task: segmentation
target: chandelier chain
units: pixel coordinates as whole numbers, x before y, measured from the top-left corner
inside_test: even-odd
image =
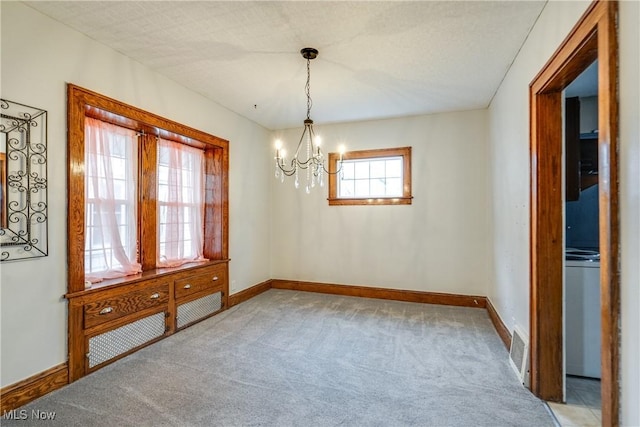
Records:
[[[310,113],[312,105],[312,102],[310,94],[310,58],[307,58],[307,79],[305,89],[306,89],[307,103],[307,119],[310,119]]]

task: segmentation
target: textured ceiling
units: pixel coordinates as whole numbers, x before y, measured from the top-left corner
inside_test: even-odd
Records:
[[[39,1],[26,3],[36,9],[230,109],[270,129],[299,127],[306,115],[305,81],[307,63],[298,52],[308,45],[319,50],[319,57],[311,62],[312,119],[318,124],[384,118],[487,107],[492,97],[544,6],[545,1],[283,1],[196,1]]]

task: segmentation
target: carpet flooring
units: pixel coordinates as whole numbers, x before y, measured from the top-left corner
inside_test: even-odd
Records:
[[[27,416],[25,420],[1,420],[2,426],[54,425],[71,426],[551,426],[555,424],[545,405],[519,383],[508,362],[508,353],[483,309],[442,306],[281,290],[270,290],[260,295],[131,355],[21,408]],[[44,422],[33,418],[34,411],[55,412],[55,420]]]

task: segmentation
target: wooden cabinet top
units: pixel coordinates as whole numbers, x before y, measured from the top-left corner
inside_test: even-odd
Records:
[[[182,266],[171,268],[161,268],[149,270],[138,274],[115,279],[105,280],[95,284],[91,288],[78,292],[64,294],[64,297],[70,300],[85,297],[93,297],[93,294],[100,293],[106,291],[112,291],[119,288],[127,288],[121,290],[125,292],[141,282],[145,282],[158,278],[171,275],[173,280],[178,280],[201,272],[193,270],[202,270],[214,266],[226,265],[229,261],[229,258],[224,260],[213,260],[186,264]]]

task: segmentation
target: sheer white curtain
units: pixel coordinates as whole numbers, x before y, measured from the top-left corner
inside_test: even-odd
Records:
[[[207,260],[203,257],[204,237],[204,154],[203,150],[160,138],[158,144],[158,232],[157,267],[174,267],[190,262]]]
[[[137,261],[137,202],[137,137],[134,131],[87,117],[85,123],[85,222],[85,279],[94,282],[138,273],[142,271],[141,266]]]

